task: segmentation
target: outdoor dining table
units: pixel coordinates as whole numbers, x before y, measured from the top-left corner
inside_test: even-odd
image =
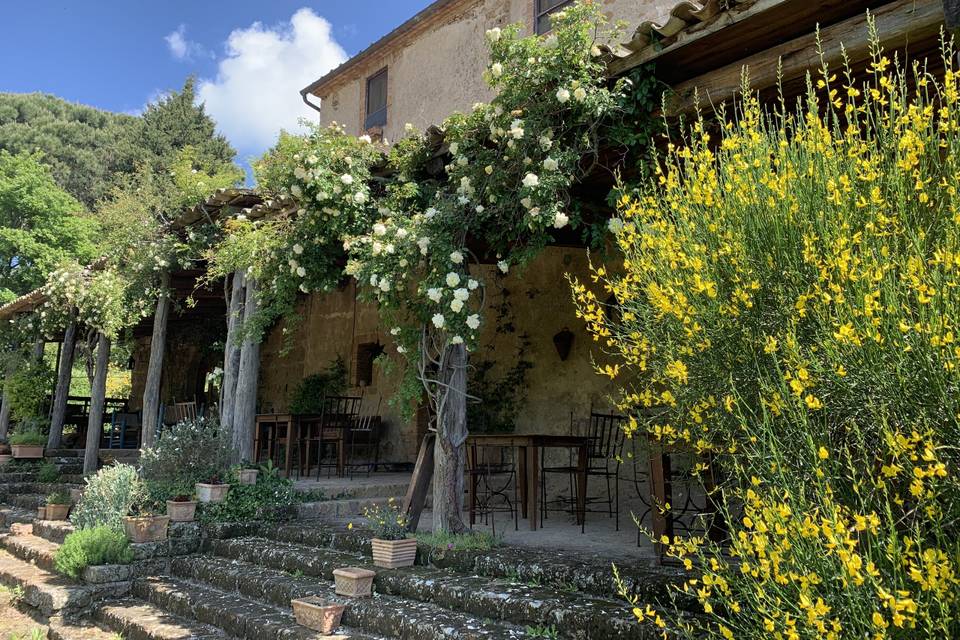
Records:
[[[582,525],[585,518],[586,497],[590,439],[586,437],[563,435],[537,434],[475,434],[468,437],[467,446],[515,448],[517,455],[518,477],[520,482],[521,508],[522,517],[528,518],[531,531],[537,530],[538,501],[540,494],[540,463],[542,450],[546,448],[558,448],[575,449],[577,453],[577,488],[576,511],[577,524]],[[471,509],[476,499],[475,488],[471,482],[469,498]]]
[[[325,442],[335,443],[337,447],[337,475],[341,477],[345,473],[346,463],[345,430],[349,427],[349,423],[339,424],[335,427],[323,426],[323,417],[319,414],[257,414],[254,441],[254,459],[259,461],[263,444],[267,444],[267,456],[272,459],[279,440],[281,430],[285,428],[286,434],[282,439],[287,440],[282,467],[286,477],[290,477],[293,463],[292,452],[295,444],[299,445],[304,434],[309,435],[310,427],[316,427],[336,432],[336,437],[325,438]],[[298,450],[298,457],[305,453]],[[305,460],[307,466],[311,461]],[[302,468],[302,463],[298,463]]]

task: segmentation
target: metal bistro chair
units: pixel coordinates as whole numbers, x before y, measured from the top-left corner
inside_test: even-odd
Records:
[[[370,476],[371,471],[376,471],[379,464],[380,448],[383,426],[382,419],[379,412],[383,397],[379,397],[375,412],[356,416],[349,428],[347,435],[347,450],[346,455],[348,471],[352,480],[355,468],[366,466],[366,476]],[[366,449],[367,459],[365,463],[356,463],[357,449]]]
[[[317,479],[319,479],[323,467],[335,467],[339,476],[345,471],[346,462],[345,458],[347,433],[356,419],[362,398],[350,396],[329,396],[324,398],[320,420],[308,422],[308,430],[302,439],[305,443],[305,460],[309,476],[312,447],[316,444],[317,458]],[[335,451],[334,463],[325,464],[323,460],[325,451],[331,444]]]
[[[584,433],[578,433],[577,424],[571,412],[571,435],[586,436],[591,441],[588,452],[587,477],[603,477],[606,485],[606,497],[591,498],[587,495],[584,500],[585,507],[584,520],[587,512],[607,512],[610,517],[615,518],[616,530],[619,531],[619,470],[622,463],[622,455],[625,439],[624,424],[628,418],[621,415],[593,412],[592,411]],[[560,498],[554,502],[565,506],[552,510],[571,512],[575,510],[578,494],[576,483],[577,466],[571,454],[568,465],[552,466],[546,465],[544,460],[541,465],[541,519],[545,518],[550,510],[546,496],[546,473],[568,475],[571,499]],[[590,509],[592,503],[606,503],[606,509]]]
[[[474,527],[479,516],[487,525],[492,520],[493,535],[496,535],[496,513],[509,513],[513,518],[516,532],[518,528],[518,494],[517,469],[514,458],[516,449],[501,447],[483,447],[474,442],[468,445],[468,471],[470,503],[469,508],[470,528]]]

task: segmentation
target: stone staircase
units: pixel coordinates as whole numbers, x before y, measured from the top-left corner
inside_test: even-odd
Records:
[[[529,548],[499,547],[487,551],[420,548],[416,566],[392,571],[373,568],[369,534],[340,524],[326,524],[319,520],[300,520],[284,524],[221,524],[203,528],[191,523],[171,526],[171,540],[153,545],[134,545],[136,561],[130,570],[110,574],[96,584],[75,582],[53,572],[54,555],[71,528],[68,523],[35,520],[36,511],[23,496],[40,495],[29,471],[0,472],[0,525],[11,532],[0,534],[0,583],[22,589],[24,602],[48,617],[50,640],[216,640],[304,640],[320,636],[295,623],[289,600],[315,595],[348,604],[337,639],[345,640],[516,640],[547,637],[574,640],[644,640],[663,637],[663,630],[651,624],[637,624],[618,593],[606,561]],[[640,564],[620,572],[629,590],[646,602],[657,602],[680,577],[676,573]],[[373,598],[348,600],[334,594],[332,570],[349,565],[376,569]],[[333,502],[364,504],[387,499],[379,494],[393,489],[360,489]]]
[[[340,520],[355,518],[363,515],[365,509],[375,505],[385,505],[391,498],[398,502],[402,501],[409,483],[409,478],[392,482],[380,482],[372,483],[352,482],[344,484],[336,484],[330,488],[323,488],[323,499],[306,501],[298,505],[298,518],[303,520],[318,519],[318,518]]]

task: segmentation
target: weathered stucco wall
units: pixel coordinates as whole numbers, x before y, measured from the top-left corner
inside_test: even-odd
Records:
[[[568,433],[572,414],[580,419],[588,417],[591,408],[606,409],[611,388],[608,381],[593,371],[590,356],[592,345],[575,314],[565,273],[587,278],[587,256],[584,250],[551,247],[522,271],[518,270],[499,278],[490,267],[482,267],[484,280],[490,283],[480,348],[471,356],[472,362],[493,361],[492,376],[497,379],[514,366],[522,336],[526,336],[522,357],[532,364],[525,378],[526,397],[515,417],[516,432]],[[355,381],[357,345],[376,341],[384,345],[389,358],[400,362],[387,327],[381,324],[375,307],[357,301],[353,283],[333,293],[309,295],[301,305],[299,319],[286,329],[288,342],[284,351],[284,326],[279,326],[268,336],[262,351],[259,406],[265,411],[286,412],[291,393],[303,377],[324,370],[339,355],[349,366],[351,385]],[[400,409],[389,404],[399,384],[399,370],[388,376],[382,368],[375,366],[373,384],[363,389],[353,387],[349,393],[365,395],[363,410],[374,413],[378,406],[387,428],[380,458],[388,462],[413,462],[420,439],[416,421],[402,419]],[[575,335],[568,359],[562,362],[552,339],[566,327]],[[507,291],[510,302],[506,317],[501,317],[502,289]]]
[[[489,100],[493,95],[482,79],[482,72],[489,63],[484,35],[487,29],[518,23],[525,25],[524,33],[532,33],[535,0],[464,0],[455,8],[438,16],[433,24],[415,36],[402,37],[362,63],[346,71],[327,95],[322,96],[320,119],[322,124],[337,122],[346,126],[347,132],[356,135],[362,132],[365,99],[366,79],[384,67],[388,67],[387,123],[383,130],[383,137],[393,141],[403,136],[405,124],[409,122],[421,130],[441,122],[454,111],[468,111],[475,102]],[[667,15],[676,0],[603,0],[604,11],[613,23],[623,19],[628,35],[643,20],[656,20]]]

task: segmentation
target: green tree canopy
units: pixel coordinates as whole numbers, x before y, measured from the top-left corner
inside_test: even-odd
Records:
[[[43,154],[22,152],[15,155],[0,149],[0,302],[5,302],[42,284],[48,274],[62,261],[69,259],[86,262],[94,258],[96,221],[82,213],[83,205],[57,185],[49,167],[42,162]]]
[[[133,116],[108,112],[84,105],[72,103],[51,95],[37,93],[25,94],[0,93],[0,149],[13,153],[42,151],[44,163],[50,166],[53,178],[64,189],[92,210],[96,202],[107,195],[113,183],[118,141],[128,139],[139,119]]]

